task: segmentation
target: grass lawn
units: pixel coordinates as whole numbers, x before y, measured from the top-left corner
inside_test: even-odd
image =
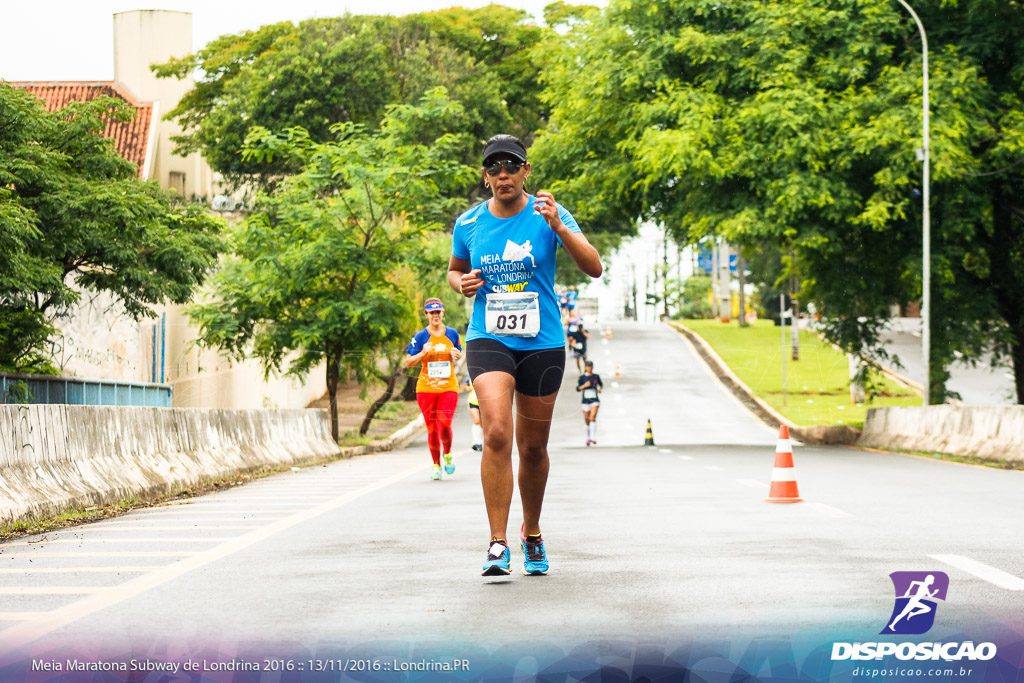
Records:
[[[808,426],[816,424],[847,424],[861,429],[868,407],[907,406],[921,406],[921,396],[914,391],[885,378],[881,395],[865,405],[854,405],[850,399],[848,362],[845,355],[810,331],[800,330],[799,361],[792,361],[789,352],[790,329],[786,327],[786,396],[784,401],[782,390],[782,331],[769,320],[759,320],[747,328],[740,328],[736,320],[726,324],[715,320],[676,320],[702,337],[749,388],[762,400],[795,424]]]

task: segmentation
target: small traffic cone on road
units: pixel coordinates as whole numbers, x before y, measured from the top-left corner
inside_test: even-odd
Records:
[[[802,502],[795,477],[792,449],[787,425],[781,425],[776,451],[769,496],[764,502],[781,503],[789,503]]]
[[[622,377],[622,373],[620,364],[616,363],[614,376],[617,377]]]
[[[613,337],[612,336],[612,332],[610,327],[606,327],[604,333],[604,337],[609,338]]]
[[[651,423],[650,419],[648,419],[647,424],[645,440],[645,446],[655,446],[655,442],[654,442]]]

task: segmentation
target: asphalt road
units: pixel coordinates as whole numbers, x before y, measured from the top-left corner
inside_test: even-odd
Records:
[[[1008,359],[993,367],[991,354],[986,354],[977,365],[972,366],[962,361],[958,361],[949,366],[950,378],[948,382],[948,389],[959,394],[962,405],[986,406],[997,405],[1012,405],[1016,403],[1016,392],[1013,380],[1013,371]],[[920,318],[897,318],[892,320],[889,328],[880,337],[888,353],[897,357],[901,365],[897,371],[919,383],[923,381],[924,374]]]
[[[78,656],[95,660],[143,655],[157,661],[195,657],[228,661],[255,650],[303,661],[325,652],[403,651],[406,656],[530,645],[535,653],[600,639],[669,643],[702,638],[769,638],[836,631],[861,639],[876,638],[893,609],[892,571],[945,571],[951,590],[930,637],[965,632],[1024,632],[1024,566],[1018,521],[1024,517],[1023,473],[857,449],[795,446],[796,479],[805,503],[766,504],[778,435],[753,417],[712,377],[683,339],[665,326],[618,323],[611,338],[593,337],[590,354],[605,382],[597,447],[586,448],[573,371],[567,373],[556,411],[551,441],[552,466],[542,523],[552,568],[546,577],[520,575],[521,552],[513,546],[513,576],[497,578],[479,576],[488,537],[478,473],[480,454],[470,450],[470,429],[463,398],[456,419],[456,474],[439,482],[428,480],[430,460],[422,438],[400,451],[345,460],[277,475],[237,488],[84,526],[0,544],[0,663],[14,659]],[[509,531],[519,528],[522,512],[514,499]],[[644,447],[646,420],[651,420],[656,447]]]

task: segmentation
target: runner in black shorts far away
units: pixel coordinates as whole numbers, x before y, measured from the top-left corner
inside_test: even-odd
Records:
[[[576,364],[578,373],[583,371],[582,364],[586,361],[587,347],[587,341],[589,338],[589,334],[584,327],[582,319],[576,311],[573,311],[566,323],[566,331]]]
[[[597,426],[596,420],[600,402],[599,394],[603,389],[603,383],[599,375],[593,373],[593,361],[586,360],[584,372],[578,379],[576,390],[582,394],[581,406],[585,422],[587,446],[596,445]]]
[[[524,519],[520,532],[524,574],[544,574],[549,567],[540,528],[540,518],[550,465],[547,447],[553,410],[564,371],[566,342],[554,289],[555,259],[558,246],[564,247],[578,267],[590,277],[599,277],[603,269],[599,254],[583,234],[572,215],[545,190],[531,196],[523,189],[530,172],[525,145],[510,135],[496,135],[484,147],[482,177],[494,196],[462,214],[455,223],[448,279],[452,288],[467,297],[476,296],[466,337],[467,365],[479,402],[484,433],[481,476],[491,536],[482,575],[508,575],[511,556],[507,541],[507,529],[514,483],[511,453],[514,439],[519,453],[518,479]]]

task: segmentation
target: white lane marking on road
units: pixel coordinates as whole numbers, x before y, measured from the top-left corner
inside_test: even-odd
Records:
[[[145,512],[139,511],[118,519],[119,520],[140,519],[157,517],[169,519],[187,519],[197,516],[205,516],[218,515],[225,518],[241,518],[246,521],[273,521],[279,519],[280,515],[306,511],[307,507],[266,510],[252,510],[240,507],[236,512],[229,509],[185,509],[168,512],[164,511]],[[259,515],[271,513],[275,516],[267,517],[246,517],[246,515]]]
[[[677,456],[680,460],[687,461],[692,461],[696,459],[692,456],[686,455],[679,455],[681,456]]]
[[[710,465],[708,466],[704,466],[704,469],[712,471],[721,471],[724,469],[723,468],[719,466]]]
[[[155,570],[159,565],[151,566],[115,566],[93,567],[67,567],[53,568],[31,567],[19,568],[15,569],[11,568],[0,568],[0,575],[21,574],[52,574],[75,573],[94,573],[145,572]]]
[[[19,651],[27,644],[94,613],[136,596],[189,572],[236,553],[256,543],[287,529],[331,511],[371,493],[391,485],[415,473],[421,473],[425,470],[421,464],[392,475],[373,484],[316,506],[302,513],[296,514],[210,549],[110,588],[106,588],[99,594],[79,600],[49,612],[43,617],[12,626],[0,632],[0,658]]]
[[[754,488],[766,490],[769,489],[769,485],[770,484],[751,479],[737,479],[736,481],[739,485],[744,486],[750,488]]]
[[[985,564],[972,558],[960,555],[944,554],[928,555],[932,558],[955,567],[1004,589],[1015,591],[1024,591],[1024,579]]]
[[[257,509],[266,508],[285,507],[296,508],[296,503],[292,502],[287,502],[275,503],[269,500],[264,501],[238,497],[234,497],[232,500],[214,501],[192,501],[168,504],[165,508],[179,508],[183,506],[193,506],[205,508],[210,507],[229,507],[244,508],[251,505],[257,505]],[[309,509],[301,506],[297,509]]]
[[[60,595],[77,595],[81,594],[88,595],[96,594],[108,590],[108,588],[102,587],[0,587],[0,595],[47,595],[51,594]]]
[[[195,552],[172,551],[164,552],[124,551],[126,552],[49,552],[3,553],[3,558],[17,558],[26,557],[35,559],[48,558],[77,558],[92,557],[96,558],[103,557],[190,557],[199,553]]]
[[[57,538],[50,540],[31,542],[18,542],[4,544],[4,547],[13,546],[24,546],[47,547],[53,544],[64,543],[154,543],[225,542],[233,541],[235,537],[184,538],[180,537],[154,538],[92,538],[77,537],[73,538]]]
[[[805,501],[801,504],[831,517],[842,517],[851,518],[855,516],[852,514],[824,503],[809,501]]]
[[[612,388],[617,388],[620,386],[618,382],[614,381],[611,383]]]
[[[244,513],[232,515],[223,511],[195,511],[195,514],[186,515],[180,514],[134,516],[106,520],[103,524],[111,526],[127,526],[144,524],[156,522],[182,522],[199,521],[205,524],[211,523],[215,524],[219,519],[228,522],[271,522],[280,519],[280,515],[264,517],[244,516]],[[203,519],[216,515],[215,519]],[[300,512],[304,510],[292,510],[291,512]]]
[[[82,533],[92,531],[102,532],[107,531],[123,531],[127,532],[154,531],[212,530],[249,530],[259,528],[263,525],[224,525],[213,523],[204,524],[185,522],[175,525],[153,525],[142,522],[122,523],[107,523],[85,527],[81,527],[74,533]]]
[[[674,452],[670,449],[659,449],[659,452],[669,454]]]

